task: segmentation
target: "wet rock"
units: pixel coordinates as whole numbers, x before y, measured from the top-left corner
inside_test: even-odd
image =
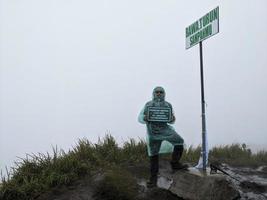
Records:
[[[142,198],[139,199],[142,200],[183,200],[183,198],[181,198],[169,191],[164,189],[158,188],[153,188],[155,189],[148,190]]]
[[[259,170],[263,172],[267,173],[267,166],[262,166],[262,168],[261,166]]]
[[[225,176],[219,174],[209,175],[209,173],[204,173],[194,168],[189,168],[189,171],[185,171],[181,170],[173,174],[167,171],[161,173],[161,176],[166,177],[173,180],[173,182],[169,189],[172,193],[184,199],[197,200],[232,200],[240,198],[240,192],[235,188],[231,182],[227,180]]]
[[[228,165],[227,169],[223,168],[227,171],[227,173],[236,178],[236,180],[229,178],[229,179],[235,186],[239,191],[241,195],[241,200],[248,200],[246,199],[253,200],[267,200],[267,183],[266,172],[263,170],[266,166],[262,166],[256,169],[255,168],[243,167],[229,167]]]
[[[266,192],[266,188],[264,186],[254,182],[244,181],[242,181],[240,185],[243,189],[244,190],[250,192],[258,193],[258,194]]]

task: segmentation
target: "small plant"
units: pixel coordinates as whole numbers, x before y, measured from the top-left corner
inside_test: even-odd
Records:
[[[146,143],[144,140],[140,140],[137,142],[133,139],[129,139],[131,140],[127,141],[123,144],[122,153],[122,158],[125,162],[134,163],[142,162],[147,159],[147,156]]]
[[[182,158],[182,161],[190,163],[197,163],[200,156],[201,148],[201,146],[197,146],[195,149],[192,145],[190,146],[189,147],[189,148],[184,150]]]
[[[254,167],[267,164],[267,152],[263,151],[261,151],[255,154],[252,154],[251,150],[249,148],[248,149],[246,144],[241,144],[243,145],[237,144],[231,144],[233,145],[228,145],[216,147],[212,148],[209,153],[209,157],[210,161],[215,161],[213,160],[219,161],[223,163],[226,163],[233,166],[250,166]]]

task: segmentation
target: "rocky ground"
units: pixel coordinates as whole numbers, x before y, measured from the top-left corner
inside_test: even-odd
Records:
[[[84,180],[76,182],[75,184],[71,186],[65,187],[56,188],[49,192],[43,194],[36,199],[39,200],[116,200],[114,199],[123,200],[128,200],[128,198],[126,198],[126,199],[122,197],[114,198],[114,194],[113,193],[111,197],[104,196],[106,197],[101,197],[101,194],[96,194],[96,190],[100,181],[102,180],[104,175],[103,174],[99,174],[92,179],[92,177],[85,178]],[[148,189],[144,186],[140,185],[138,189],[138,193],[136,194],[136,198],[131,199],[134,200],[134,199],[141,200],[151,200],[149,199],[158,200],[180,200],[184,199],[177,196],[169,191],[165,189],[159,188],[159,187],[151,189]]]
[[[232,167],[225,165],[221,165],[220,168],[229,175],[227,175],[219,171],[214,175],[210,176],[208,171],[207,175],[199,175],[201,172],[191,167],[190,171],[180,171],[173,174],[167,165],[169,164],[163,162],[161,165],[160,174],[158,184],[158,188],[150,189],[146,189],[146,180],[141,178],[136,178],[138,193],[133,199],[143,200],[147,200],[151,199],[156,200],[160,200],[201,199],[239,199],[244,200],[242,199],[260,200],[267,199],[267,166],[263,166],[258,168]],[[66,187],[56,188],[49,192],[41,195],[36,199],[41,200],[96,200],[107,199],[111,200],[115,198],[109,198],[99,195],[95,192],[98,185],[105,176],[105,174],[95,174],[94,177],[89,177],[77,182],[71,186]],[[187,192],[184,191],[186,190],[181,187],[186,187]],[[190,192],[190,195],[185,194]]]
[[[229,173],[233,178],[228,177],[228,179],[232,181],[238,190],[240,191],[241,199],[247,199],[256,200],[267,199],[267,166],[262,166],[257,168],[239,167],[230,167],[226,165],[224,165],[224,167],[225,171]]]

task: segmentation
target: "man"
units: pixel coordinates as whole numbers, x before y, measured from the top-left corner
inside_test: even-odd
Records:
[[[187,166],[182,164],[179,162],[183,152],[183,148],[184,142],[183,138],[177,134],[173,127],[169,125],[175,123],[175,117],[172,109],[172,105],[165,100],[165,90],[161,87],[156,87],[153,91],[153,97],[152,101],[147,102],[139,115],[138,120],[141,123],[146,124],[147,130],[147,146],[148,154],[150,158],[150,178],[146,185],[149,187],[153,187],[157,185],[157,176],[159,169],[159,154],[164,153],[172,153],[172,159],[170,163],[173,170],[185,169]],[[170,121],[166,122],[167,121],[149,121],[148,110],[149,107],[158,108],[168,108],[171,110]],[[174,148],[168,148],[168,144],[172,146]]]

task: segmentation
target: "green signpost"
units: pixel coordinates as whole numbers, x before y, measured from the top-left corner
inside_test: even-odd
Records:
[[[186,28],[186,49],[187,49],[210,37],[214,35],[219,32],[219,7],[217,7],[187,27]]]
[[[199,43],[200,55],[200,64],[201,86],[201,97],[202,117],[202,154],[203,170],[206,171],[207,157],[207,148],[206,127],[205,108],[204,87],[203,62],[203,60],[202,41],[218,33],[219,31],[219,7],[216,7],[216,8],[212,10],[208,13],[187,27],[186,27],[185,31],[186,39],[186,49],[188,49],[195,45]]]

